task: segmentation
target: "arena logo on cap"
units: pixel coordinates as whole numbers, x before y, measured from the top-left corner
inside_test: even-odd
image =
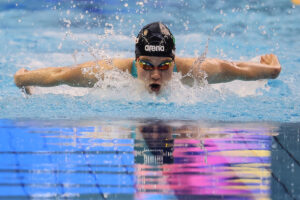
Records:
[[[156,45],[145,45],[145,51],[152,52],[157,51],[164,52],[165,49],[164,46],[160,45],[154,46]]]

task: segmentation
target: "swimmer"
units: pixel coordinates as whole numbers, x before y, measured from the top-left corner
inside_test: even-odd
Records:
[[[281,66],[276,55],[272,54],[264,55],[260,56],[260,63],[250,62],[231,62],[215,58],[206,58],[202,60],[198,58],[185,58],[175,57],[175,39],[167,26],[160,22],[154,22],[143,27],[136,38],[135,51],[135,58],[113,58],[111,64],[103,60],[88,62],[70,67],[52,67],[39,69],[30,71],[24,68],[18,70],[14,76],[15,85],[26,90],[24,91],[30,94],[30,86],[35,86],[46,87],[55,86],[63,84],[76,87],[93,87],[98,80],[97,74],[103,74],[106,70],[110,70],[116,67],[122,71],[131,73],[132,76],[142,81],[149,92],[159,94],[165,86],[172,78],[173,72],[179,72],[187,79],[203,79],[204,72],[209,84],[229,82],[235,80],[244,80],[273,79],[277,77],[281,70]],[[91,68],[93,73],[87,73]],[[192,76],[187,76],[189,74]]]

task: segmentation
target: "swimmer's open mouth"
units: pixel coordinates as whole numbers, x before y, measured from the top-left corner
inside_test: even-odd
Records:
[[[154,83],[149,85],[151,90],[151,91],[156,92],[158,92],[160,90],[161,86],[162,85]]]

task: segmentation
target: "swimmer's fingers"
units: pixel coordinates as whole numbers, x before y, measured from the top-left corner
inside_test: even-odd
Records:
[[[270,55],[272,59],[272,65],[276,66],[274,65],[280,65],[279,61],[277,56],[273,54],[270,54]]]
[[[28,70],[24,68],[22,68],[18,70],[15,74],[16,75],[22,75],[27,72],[28,72]]]
[[[265,58],[264,54],[263,56],[260,57],[260,63],[263,64],[267,64]]]
[[[269,65],[271,63],[270,60],[271,62],[270,55],[266,54],[267,55],[262,55],[260,61],[260,63]]]
[[[273,54],[268,54],[270,55],[266,55],[266,56],[268,60],[268,64],[274,66],[279,66],[280,64],[277,56]]]
[[[265,54],[267,55],[262,55],[260,61],[261,64],[265,64],[275,66],[281,65],[280,64],[277,56],[273,54]]]
[[[262,66],[262,68],[268,69],[265,73],[270,75],[270,78],[277,78],[281,71],[281,66],[280,64],[277,56],[273,54],[267,54],[269,55],[265,55],[261,56],[261,58],[260,63],[268,66]]]

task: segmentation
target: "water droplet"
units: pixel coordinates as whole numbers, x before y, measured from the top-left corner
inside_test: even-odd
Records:
[[[136,5],[138,5],[142,7],[144,6],[144,3],[142,2],[136,2]]]
[[[105,199],[108,198],[108,194],[107,193],[103,193],[103,196]]]
[[[62,47],[62,43],[61,41],[57,48],[58,49],[60,50]]]

